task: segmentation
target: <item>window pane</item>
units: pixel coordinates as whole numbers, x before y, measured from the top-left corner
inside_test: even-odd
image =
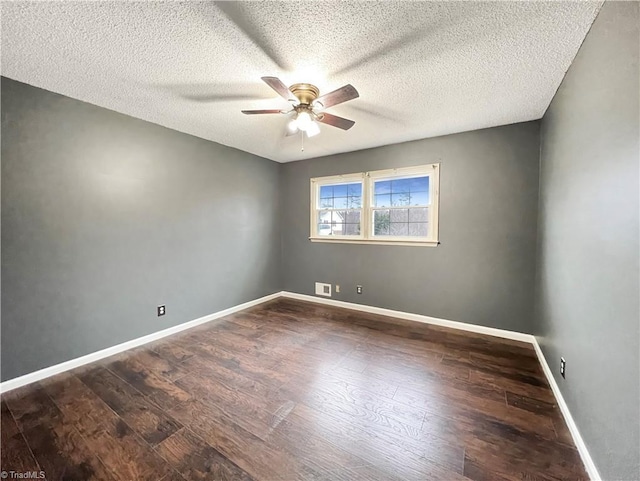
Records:
[[[351,211],[347,211],[346,214],[345,222],[348,224],[360,224],[361,212],[359,211],[353,210]]]
[[[409,210],[407,209],[394,209],[390,211],[390,222],[395,223],[400,222],[404,222],[404,223],[408,222]]]
[[[347,207],[347,197],[334,197],[333,202],[333,208],[336,209],[346,209]]]
[[[333,199],[332,197],[330,198],[321,198],[319,208],[328,209],[333,208]]]
[[[374,193],[375,195],[382,194],[386,194],[391,193],[391,181],[381,181],[379,182],[375,182],[374,185]]]
[[[350,211],[343,210],[341,211],[333,211],[330,213],[331,217],[330,224],[330,233],[326,235],[338,236],[343,235],[360,235],[360,226],[361,212],[356,210]]]
[[[409,236],[415,236],[426,237],[428,234],[428,223],[409,223]]]
[[[318,235],[323,236],[333,235],[335,225],[332,222],[333,212],[329,211],[330,212],[322,212],[318,213]]]
[[[331,212],[329,211],[321,211],[323,212],[318,212],[317,216],[317,220],[318,224],[325,224],[329,225],[331,222]]]
[[[427,237],[428,233],[428,208],[409,208],[407,209],[388,209],[374,211],[374,236],[403,237]]]
[[[319,212],[317,219],[318,226],[317,231],[320,236],[331,235],[331,212]]]
[[[391,206],[395,207],[402,206],[414,206],[429,205],[429,176],[413,178],[404,178],[374,182],[374,207],[386,207]]]
[[[349,196],[347,199],[347,208],[353,209],[357,209],[361,208],[362,204],[362,200],[361,196]]]
[[[344,184],[340,185],[334,185],[333,188],[333,194],[335,197],[342,196],[347,197],[348,185]]]
[[[401,193],[410,192],[410,184],[412,179],[399,179],[397,180],[393,180],[391,183],[391,192],[394,193]]]
[[[322,185],[319,189],[318,208],[323,209],[336,209],[361,208],[362,200],[362,182],[356,182],[358,183],[331,185]]]
[[[428,208],[424,208],[413,208],[409,209],[409,213],[408,218],[409,222],[428,222]]]
[[[347,187],[347,191],[349,196],[361,196],[362,194],[362,184],[358,183],[359,184],[348,184]]]
[[[333,197],[333,186],[326,186],[326,185],[320,187],[320,198],[329,198]]]
[[[391,205],[391,195],[389,194],[376,194],[375,197],[375,207],[390,207]]]
[[[346,230],[345,231],[345,235],[360,235],[360,224],[355,224],[347,223],[345,226]]]
[[[392,206],[406,206],[411,205],[411,194],[407,192],[405,193],[400,193],[398,194],[394,193],[391,195],[392,199]]]
[[[374,235],[389,235],[390,214],[390,210],[378,210],[374,212]]]
[[[411,192],[429,192],[429,177],[427,176],[425,177],[421,177],[408,179]]]
[[[360,235],[360,227],[361,211],[326,211],[318,213],[317,231],[319,236]]]
[[[408,223],[392,223],[394,222],[390,223],[390,235],[393,236],[407,236],[408,234]]]
[[[429,205],[429,193],[427,192],[411,192],[411,205]]]
[[[318,224],[318,226],[317,231],[319,236],[326,236],[331,235],[332,230],[330,224],[326,224],[322,223],[323,224]]]
[[[318,217],[318,223],[325,223],[330,224],[331,222],[331,211],[321,211],[317,213]]]

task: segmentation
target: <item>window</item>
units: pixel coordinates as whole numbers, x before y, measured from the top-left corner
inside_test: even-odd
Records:
[[[323,182],[318,182],[315,195],[314,204],[317,207],[312,214],[312,231],[316,237],[325,238],[325,237],[358,239],[362,237],[362,208],[363,178],[362,174],[325,178]]]
[[[315,242],[334,242],[413,245],[438,245],[438,235],[439,163],[431,165],[352,174],[311,179],[311,228],[310,239]]]

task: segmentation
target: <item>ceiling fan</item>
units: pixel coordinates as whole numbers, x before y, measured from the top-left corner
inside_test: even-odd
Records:
[[[319,89],[314,85],[307,83],[298,83],[287,87],[278,77],[262,77],[261,79],[283,98],[292,103],[292,109],[288,110],[273,109],[263,110],[242,110],[242,113],[249,115],[260,114],[289,114],[295,111],[295,116],[287,126],[287,135],[292,135],[298,132],[306,133],[309,138],[321,132],[317,122],[333,126],[345,130],[350,129],[356,122],[342,117],[322,112],[325,109],[359,97],[357,90],[349,84],[319,97]]]

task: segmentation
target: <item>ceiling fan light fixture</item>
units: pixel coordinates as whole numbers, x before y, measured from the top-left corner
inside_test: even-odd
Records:
[[[298,112],[296,119],[296,124],[298,129],[306,132],[310,127],[313,123],[313,119],[309,113],[305,111]]]
[[[313,121],[312,121],[305,131],[308,137],[312,137],[319,134],[320,132],[320,128],[317,122]]]
[[[287,124],[287,130],[289,135],[292,135],[298,132],[298,128],[297,121],[296,119],[291,119]]]

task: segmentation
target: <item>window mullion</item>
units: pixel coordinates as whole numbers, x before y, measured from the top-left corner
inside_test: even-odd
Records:
[[[373,214],[372,205],[372,191],[371,184],[372,180],[369,174],[365,174],[363,181],[363,198],[361,220],[363,236],[366,240],[372,237],[371,233],[372,219]]]

